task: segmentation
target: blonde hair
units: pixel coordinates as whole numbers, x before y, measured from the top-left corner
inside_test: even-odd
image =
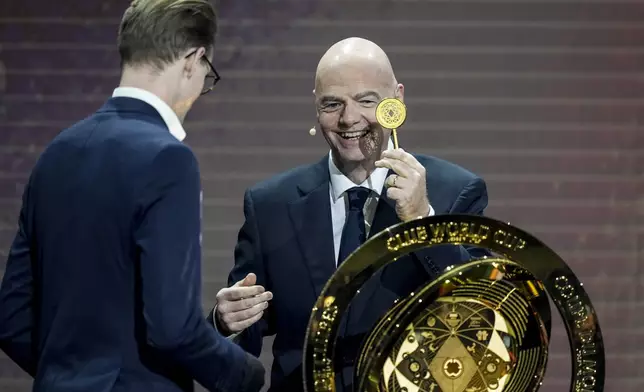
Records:
[[[159,69],[163,69],[165,65],[174,62],[191,48],[204,47],[209,53],[213,50],[217,31],[217,16],[213,5],[207,0],[133,0],[124,14],[119,27],[118,38],[118,48],[121,58],[121,66],[128,66],[151,65]]]

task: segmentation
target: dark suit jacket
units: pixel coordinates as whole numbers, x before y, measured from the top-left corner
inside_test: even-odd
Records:
[[[302,391],[301,365],[305,332],[313,306],[323,287],[336,268],[334,251],[329,190],[328,157],[324,157],[320,162],[292,170],[254,186],[245,193],[244,202],[245,221],[240,231],[235,252],[235,265],[229,277],[231,285],[250,272],[257,274],[258,282],[275,294],[264,318],[240,334],[237,341],[249,352],[259,356],[263,336],[275,334],[273,349],[274,359],[271,378],[271,392]],[[423,250],[402,258],[394,264],[384,268],[365,284],[350,308],[343,347],[350,366],[361,340],[352,337],[362,337],[396,298],[406,295],[450,265],[468,260],[472,256],[484,256],[478,248],[469,253],[462,247],[447,245]],[[487,204],[487,193],[484,180],[456,165],[433,157],[415,156],[426,169],[428,196],[436,214],[455,213],[482,214]],[[383,193],[377,208],[369,235],[373,236],[385,228],[400,222],[394,210],[394,202]],[[351,381],[349,376],[345,376],[344,384],[349,385]]]
[[[34,390],[52,392],[160,392],[193,391],[193,378],[209,389],[219,391],[241,391],[252,378],[246,365],[249,356],[243,350],[215,332],[203,316],[201,307],[200,244],[200,181],[197,161],[191,150],[172,136],[157,111],[145,102],[130,98],[111,98],[98,112],[59,134],[41,155],[25,188],[18,231],[10,251],[0,293],[0,348],[23,369],[34,377]]]

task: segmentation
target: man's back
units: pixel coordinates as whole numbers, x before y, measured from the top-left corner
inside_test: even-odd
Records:
[[[137,250],[133,241],[132,230],[136,222],[137,198],[144,186],[151,161],[160,150],[169,145],[180,144],[164,127],[159,117],[134,115],[129,118],[107,110],[97,114],[62,132],[44,152],[32,175],[27,203],[31,223],[29,227],[34,245],[34,273],[36,286],[40,287],[38,321],[36,325],[39,375],[35,385],[61,385],[67,379],[97,378],[97,382],[88,385],[109,385],[131,376],[129,372],[147,372],[139,363],[153,360],[138,352],[138,344],[143,336],[142,321],[136,300],[140,293],[137,280]],[[187,388],[192,379],[179,376]],[[150,372],[146,377],[154,377]]]
[[[11,250],[0,296],[0,348],[35,378],[34,390],[51,392],[110,391],[192,391],[193,379],[213,391],[257,391],[263,381],[262,365],[215,331],[202,315],[200,292],[200,190],[198,166],[190,149],[172,136],[159,113],[150,105],[138,99],[122,97],[111,99],[93,116],[62,132],[45,150],[33,171],[24,194],[19,230]]]

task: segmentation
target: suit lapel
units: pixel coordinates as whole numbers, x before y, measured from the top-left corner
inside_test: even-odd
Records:
[[[320,295],[323,288],[327,281],[336,269],[335,261],[329,187],[328,157],[325,157],[317,164],[298,186],[301,197],[295,200],[289,204],[289,213],[297,239],[307,265],[316,297]]]

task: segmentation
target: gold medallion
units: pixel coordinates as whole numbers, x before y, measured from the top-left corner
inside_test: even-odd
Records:
[[[380,102],[376,109],[376,118],[380,125],[388,129],[396,129],[403,125],[406,119],[406,107],[403,102],[395,98],[387,98]]]
[[[333,392],[336,386],[335,343],[341,319],[360,287],[380,269],[408,253],[435,246],[462,245],[486,249],[494,255],[447,268],[440,276],[395,302],[368,333],[355,357],[353,390],[357,392],[533,392],[538,390],[545,375],[551,332],[550,298],[561,315],[566,328],[573,361],[570,392],[601,392],[604,388],[605,367],[604,344],[596,313],[584,288],[567,264],[553,251],[533,236],[517,227],[487,217],[468,215],[439,215],[397,224],[375,235],[342,262],[325,286],[313,309],[305,339],[303,373],[305,390],[309,392]]]
[[[406,107],[402,101],[396,98],[386,98],[380,102],[376,109],[376,119],[381,126],[387,129],[391,129],[394,140],[394,148],[398,148],[397,129],[402,126],[406,119]]]

